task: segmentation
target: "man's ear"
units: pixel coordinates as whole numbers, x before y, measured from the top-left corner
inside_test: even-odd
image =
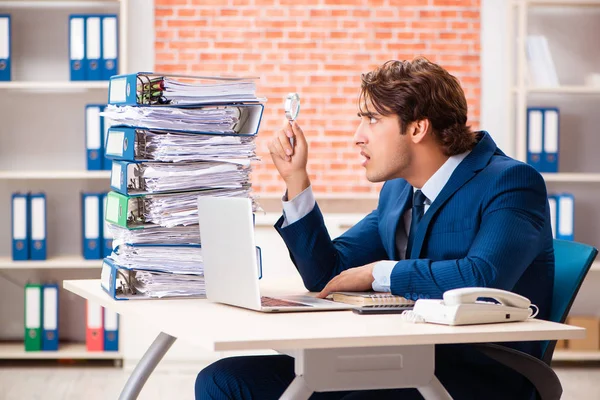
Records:
[[[410,134],[411,140],[415,143],[419,143],[423,141],[430,130],[431,125],[429,119],[424,119],[420,120],[414,121],[408,126],[408,133]]]

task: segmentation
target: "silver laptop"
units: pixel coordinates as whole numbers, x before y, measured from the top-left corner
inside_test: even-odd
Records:
[[[277,297],[260,297],[257,257],[255,243],[251,199],[244,198],[198,197],[198,203],[200,231],[207,298],[213,301],[264,312],[318,311],[351,309],[353,306],[328,300],[315,298],[306,295]]]

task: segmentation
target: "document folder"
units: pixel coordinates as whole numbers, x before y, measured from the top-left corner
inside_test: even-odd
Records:
[[[86,302],[86,343],[87,351],[93,352],[98,351],[103,351],[104,347],[104,338],[103,315],[103,307],[88,300]]]
[[[104,351],[118,351],[119,333],[119,315],[115,312],[104,308]]]
[[[31,225],[31,238],[29,246],[30,250],[30,258],[33,260],[46,260],[47,256],[47,247],[46,243],[47,231],[47,218],[46,195],[42,193],[30,195]]]
[[[241,159],[256,160],[254,137],[238,134],[202,134],[190,132],[182,132],[170,130],[149,129],[123,126],[114,126],[108,129],[107,139],[105,143],[106,157],[111,160],[136,161],[184,162],[197,161],[227,161],[233,159]]]
[[[101,113],[101,118],[100,116],[101,121],[102,133],[102,152],[101,156],[102,162],[101,160],[103,170],[111,170],[112,166],[112,161],[106,157],[107,144],[109,132],[110,128],[113,126],[114,122],[110,119],[106,117]],[[103,106],[101,111],[105,111],[106,106]]]
[[[563,193],[558,196],[558,200],[557,239],[574,241],[574,195],[567,193]]]
[[[87,169],[95,171],[103,169],[103,163],[102,156],[103,152],[102,139],[102,118],[100,114],[103,108],[103,105],[90,105],[86,105],[86,115],[85,119],[86,123],[86,141],[87,163]]]
[[[83,257],[86,259],[101,259],[102,252],[100,243],[101,239],[101,229],[102,223],[101,218],[103,210],[101,206],[102,196],[98,194],[84,193],[82,197],[83,230]]]
[[[558,167],[559,159],[559,112],[558,108],[544,108],[544,124],[543,122],[544,129],[544,144],[542,162],[542,168],[543,172],[552,173],[557,173],[559,169]]]
[[[238,103],[255,103],[263,100],[255,97],[255,77],[242,78],[234,77],[194,76],[139,72],[139,73],[112,76],[109,85],[109,104],[123,106],[128,105],[132,106],[141,105],[180,105]]]
[[[57,284],[45,284],[43,287],[43,320],[42,343],[42,350],[47,351],[57,351],[59,344],[59,336],[58,332],[59,320],[59,289]]]
[[[263,104],[225,104],[221,105],[207,104],[205,105],[173,107],[144,107],[107,105],[103,115],[113,120],[116,124],[147,129],[194,134],[257,136],[264,108]]]
[[[12,53],[11,44],[11,19],[10,15],[0,14],[0,81],[11,81],[11,51]]]
[[[138,281],[136,277],[137,272],[152,272],[148,270],[133,269],[118,265],[114,261],[109,258],[105,258],[103,263],[101,275],[101,285],[104,291],[108,293],[114,300],[138,300],[155,298],[151,294],[142,292],[138,288]],[[152,271],[157,274],[174,277],[178,276],[190,279],[195,279],[197,283],[203,280],[203,274],[173,274],[157,271]],[[162,297],[184,297],[205,298],[205,293],[203,284],[198,284],[199,290],[189,295],[182,294]]]
[[[29,246],[30,236],[30,221],[29,223],[30,214],[29,207],[30,209],[29,194],[22,194],[16,193],[12,195],[12,256],[13,260],[28,260],[30,257],[30,250]]]
[[[118,32],[117,15],[104,15],[102,18],[102,51],[101,74],[101,80],[109,80],[112,76],[117,74],[118,68]]]
[[[87,79],[96,81],[101,79],[102,75],[100,67],[101,57],[101,16],[90,15],[86,17],[86,42],[85,51],[86,57]]]
[[[87,80],[87,72],[88,66],[85,58],[86,48],[86,16],[82,15],[71,15],[69,19],[69,36],[70,70],[70,77],[71,81],[82,81]]]
[[[25,337],[24,339],[25,351],[40,351],[42,347],[42,286],[38,284],[31,284],[29,283],[25,285]]]
[[[543,150],[543,109],[532,108],[528,108],[527,113],[527,163],[534,167],[538,172],[543,172],[542,154]]]

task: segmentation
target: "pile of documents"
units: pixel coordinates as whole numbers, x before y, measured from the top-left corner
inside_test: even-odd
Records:
[[[104,259],[101,278],[103,288],[116,299],[162,298],[167,297],[201,297],[205,295],[202,254],[199,234],[197,200],[198,196],[251,197],[251,161],[257,160],[254,140],[259,128],[264,106],[256,96],[254,80],[243,79],[198,78],[194,81],[144,74],[113,76],[109,88],[109,104],[102,114],[114,124],[107,130],[106,157],[112,161],[111,176],[111,191],[107,196],[105,217],[107,226],[113,237],[112,254]],[[259,207],[253,199],[254,209]]]

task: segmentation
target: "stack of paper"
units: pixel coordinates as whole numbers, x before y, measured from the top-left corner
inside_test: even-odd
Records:
[[[254,82],[245,80],[225,80],[207,83],[189,83],[167,77],[152,77],[146,74],[137,74],[133,76],[122,76],[111,79],[109,98],[114,103],[106,108],[102,115],[112,121],[113,126],[109,128],[106,144],[106,157],[112,160],[111,189],[106,201],[106,221],[113,236],[113,252],[103,261],[102,286],[115,298],[131,298],[196,297],[205,295],[201,241],[199,234],[197,200],[199,196],[248,197],[252,199],[250,177],[252,159],[257,161],[255,140],[264,107],[256,101]],[[131,101],[128,92],[123,92],[123,83],[137,82],[137,92]],[[254,209],[259,207],[253,199]]]

